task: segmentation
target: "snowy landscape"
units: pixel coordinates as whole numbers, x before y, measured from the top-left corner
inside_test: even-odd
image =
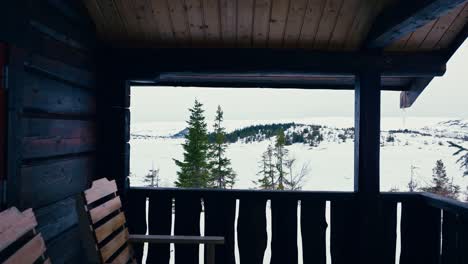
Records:
[[[381,191],[397,190],[408,191],[408,184],[412,178],[421,187],[430,184],[434,167],[437,160],[442,160],[446,167],[447,174],[464,192],[468,183],[468,177],[463,177],[463,170],[457,162],[458,157],[453,155],[457,150],[449,145],[450,141],[468,147],[468,121],[452,118],[423,118],[419,117],[393,118],[383,117],[381,123]],[[310,170],[305,179],[303,189],[308,190],[353,191],[353,170],[354,142],[349,132],[355,124],[353,118],[337,117],[321,117],[319,118],[308,118],[277,120],[227,120],[223,122],[227,133],[254,125],[295,123],[293,127],[288,128],[285,132],[286,136],[317,126],[324,139],[313,146],[307,143],[294,143],[287,146],[290,157],[296,158],[297,164],[308,164]],[[131,124],[131,186],[145,186],[144,177],[152,169],[159,169],[160,181],[159,186],[174,187],[178,169],[173,159],[182,159],[185,122],[144,122]],[[237,174],[237,179],[234,189],[254,189],[258,187],[252,182],[258,179],[259,164],[262,154],[269,144],[274,144],[275,137],[268,137],[264,135],[256,135],[254,140],[244,138],[228,144],[226,156],[231,159],[232,167]],[[208,130],[211,131],[212,125],[208,120]],[[459,199],[465,198],[463,193]]]

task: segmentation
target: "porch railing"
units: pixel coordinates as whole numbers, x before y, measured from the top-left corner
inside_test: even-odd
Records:
[[[301,230],[303,263],[326,263],[327,253],[326,230],[330,227],[330,255],[333,264],[350,263],[357,259],[359,231],[358,212],[356,194],[351,192],[267,191],[159,188],[138,187],[129,189],[127,208],[129,229],[132,233],[143,234],[148,230],[148,234],[170,235],[172,214],[175,214],[174,235],[200,235],[200,215],[203,203],[205,219],[205,235],[224,236],[226,243],[216,249],[216,263],[235,264],[235,242],[236,228],[240,263],[262,263],[267,243],[267,232],[266,203],[270,199],[271,211],[271,263],[298,263],[297,228],[298,222]],[[397,239],[397,221],[400,221],[401,243],[400,264],[430,263],[468,263],[468,204],[425,193],[382,193],[380,197],[381,216],[376,224],[379,231],[379,251],[380,263],[395,264]],[[198,246],[188,245],[175,245],[175,263],[198,263]],[[148,246],[147,263],[169,263],[170,251],[169,245],[154,244]],[[330,218],[328,224],[326,218],[326,201],[330,202]],[[136,255],[142,257],[142,244],[135,247]],[[397,204],[401,202],[401,220],[397,219]],[[239,206],[237,224],[235,227],[237,201]],[[300,200],[300,219],[298,219],[297,208]],[[149,205],[146,213],[146,201]]]

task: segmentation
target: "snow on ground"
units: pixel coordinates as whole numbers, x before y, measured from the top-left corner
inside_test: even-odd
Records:
[[[468,135],[468,129],[467,122],[448,125],[447,119],[437,118],[383,118],[382,123],[382,136],[385,140],[389,129],[409,129],[434,134],[441,137],[426,136],[410,134],[396,134],[396,143],[386,143],[381,148],[381,190],[386,191],[394,187],[406,192],[411,173],[411,166],[415,166],[414,174],[416,180],[423,186],[431,181],[432,170],[437,159],[442,159],[447,167],[447,173],[464,190],[468,183],[468,177],[463,178],[461,170],[456,162],[457,158],[451,155],[456,151],[452,148],[448,147],[447,140],[457,141],[452,138],[444,137],[444,135]],[[185,122],[152,123],[136,124],[132,126],[132,133],[166,137],[146,139],[131,139],[131,171],[133,175],[130,182],[134,186],[144,185],[143,177],[153,166],[160,169],[161,185],[171,187],[176,179],[177,168],[173,159],[182,159],[183,155],[182,145],[184,138],[167,138],[185,128]],[[294,144],[288,147],[291,156],[296,157],[298,165],[309,163],[311,170],[304,187],[305,190],[318,190],[351,191],[353,187],[353,172],[354,144],[351,139],[344,143],[330,140],[322,142],[318,147],[312,148],[304,144]],[[227,156],[232,160],[232,166],[237,173],[239,179],[234,188],[246,189],[255,188],[253,181],[257,179],[257,175],[261,155],[271,141],[267,140],[262,142],[244,143],[238,142],[228,145]],[[306,118],[291,120],[271,120],[251,121],[247,120],[225,121],[228,131],[254,124],[293,122],[304,124],[317,124],[340,128],[352,127],[354,121],[350,118]]]
[[[456,150],[448,147],[447,141],[463,142],[458,139],[468,135],[468,122],[444,118],[383,118],[381,126],[384,144],[381,148],[381,190],[386,191],[395,187],[402,191],[406,191],[410,178],[412,165],[416,167],[414,171],[415,179],[422,187],[431,181],[432,170],[437,159],[442,159],[446,166],[448,175],[464,190],[468,184],[468,177],[464,178],[453,154]],[[130,177],[132,186],[144,186],[143,177],[153,166],[160,169],[161,185],[171,187],[176,179],[177,168],[173,159],[183,159],[183,150],[180,144],[184,143],[184,138],[169,138],[185,128],[185,122],[172,122],[132,124],[132,134],[153,136],[147,139],[135,137],[131,139],[131,171],[134,176]],[[294,144],[288,147],[290,155],[297,159],[298,164],[309,163],[311,171],[303,189],[308,190],[353,191],[353,174],[354,144],[352,140],[341,142],[333,136],[328,138],[317,147],[312,148],[304,144]],[[228,145],[227,156],[232,160],[232,166],[239,176],[235,188],[244,189],[254,188],[252,181],[257,179],[256,173],[259,169],[258,163],[261,155],[272,141],[267,140],[261,142],[245,143],[239,142]],[[227,131],[256,124],[265,124],[295,122],[299,124],[312,124],[338,128],[346,128],[353,127],[355,122],[350,118],[304,118],[291,120],[241,120],[225,121]],[[271,212],[267,203],[266,210],[268,242],[263,263],[268,264],[271,258]],[[388,130],[408,129],[430,134],[435,136],[409,134],[395,134],[395,142],[385,142]],[[299,264],[302,264],[301,237],[298,232]],[[330,248],[327,244],[327,264],[330,263]],[[174,263],[174,247],[171,245],[171,264]],[[326,220],[330,220],[329,202],[327,204]],[[200,246],[200,263],[203,263],[203,246]],[[238,249],[235,247],[236,263],[240,263]],[[397,239],[396,255],[399,256],[400,248],[400,243]],[[203,235],[204,217],[202,212],[201,219],[201,229]],[[327,243],[330,239],[330,228],[327,228]],[[401,213],[400,205],[397,213]]]

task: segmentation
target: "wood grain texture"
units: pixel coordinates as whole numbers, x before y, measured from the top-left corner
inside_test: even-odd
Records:
[[[271,5],[271,11],[269,28],[268,37],[268,47],[273,48],[277,48],[282,47],[283,43],[283,39],[285,32],[286,23],[288,18],[290,0],[272,0]]]
[[[95,208],[91,209],[89,212],[92,222],[93,223],[95,223],[101,220],[105,217],[109,215],[111,213],[120,209],[121,208],[121,204],[120,197],[117,196],[112,199]]]
[[[190,45],[191,38],[187,16],[187,14],[185,11],[184,0],[170,0],[172,1],[167,1],[169,9],[169,13],[171,18],[172,26],[176,42],[182,45]]]
[[[272,0],[254,0],[253,30],[252,34],[253,42],[253,47],[266,47],[268,39],[269,33],[270,22],[271,10]]]
[[[7,247],[37,226],[37,222],[32,209],[25,210],[24,212],[20,212],[17,208],[13,207],[8,209],[1,212],[0,215],[0,251],[4,250]]]
[[[254,0],[237,0],[237,47],[250,47],[252,43],[252,30],[254,10]]]
[[[29,241],[5,261],[4,264],[12,264],[29,263],[33,263],[45,252],[46,248],[44,241],[41,235],[39,234]]]
[[[322,18],[318,27],[314,44],[314,49],[325,49],[329,46],[330,39],[336,27],[337,23],[337,19],[339,18],[338,14],[339,14],[342,8],[344,0],[327,0],[323,11]]]
[[[48,242],[54,238],[58,236],[70,228],[78,224],[78,215],[76,209],[76,202],[75,197],[70,197],[47,206],[36,209],[35,208],[35,212],[38,223],[36,230],[41,233],[45,241]]]
[[[288,11],[283,39],[283,47],[289,48],[293,48],[297,46],[298,40],[300,37],[301,30],[303,26],[305,13],[307,8],[307,0],[296,0],[294,1],[290,1]]]
[[[344,0],[342,4],[337,16],[335,26],[331,35],[328,42],[328,49],[333,50],[341,49],[345,43],[347,34],[349,30],[356,15],[356,13],[362,0]],[[334,7],[331,4],[330,7]]]
[[[85,198],[86,200],[86,204],[90,204],[110,194],[117,192],[117,187],[114,179],[110,181],[106,178],[102,178],[95,181],[93,181],[91,188],[88,189],[84,191]]]
[[[218,0],[202,0],[203,12],[205,35],[207,45],[211,47],[216,45],[221,42],[221,28],[220,9]]]
[[[87,187],[88,182],[88,177],[94,176],[95,161],[95,157],[91,156],[82,156],[74,158],[56,159],[47,160],[42,162],[25,165],[23,165],[20,170],[21,181],[29,183],[20,186],[19,194],[20,198],[20,208],[34,207],[33,208],[44,206],[61,200],[79,193]]]
[[[91,121],[54,119],[36,118],[23,118],[22,123],[24,130],[24,134],[21,147],[24,159],[29,159],[51,157],[55,156],[85,153],[91,152],[96,149],[96,141],[95,123]]]
[[[119,254],[112,262],[112,263],[119,264],[126,264],[130,261],[132,257],[131,254],[131,250],[129,246],[126,246],[124,250],[122,250]]]
[[[313,48],[313,47],[319,26],[321,19],[323,15],[324,9],[327,0],[309,0],[304,18],[304,22],[302,27],[301,32],[299,43],[299,47],[304,48]]]
[[[163,43],[165,42],[169,43],[173,43],[175,39],[173,28],[170,15],[168,11],[168,6],[167,1],[151,0],[147,0],[148,8],[151,8],[151,15],[153,22],[157,25],[160,36],[159,37]]]
[[[115,231],[121,228],[122,228],[125,223],[125,217],[124,215],[121,211],[119,214],[113,217],[102,225],[95,229],[95,233],[96,239],[98,243],[102,242],[105,239],[111,234]]]
[[[100,248],[101,257],[103,262],[106,263],[107,260],[121,247],[126,243],[127,243],[129,234],[128,235],[128,230],[125,228],[110,241]]]
[[[206,38],[205,30],[206,28],[204,18],[202,0],[185,0],[185,9],[187,16],[189,27],[191,37],[192,45],[197,46],[204,42]]]
[[[457,36],[463,29],[468,23],[468,1],[467,1],[464,6],[462,10],[455,19],[450,26],[445,32],[444,34],[434,48],[437,49],[441,49],[449,47],[452,41],[456,39]]]
[[[221,33],[222,37],[223,45],[231,47],[235,45],[237,38],[237,6],[236,1],[226,0],[219,0],[220,6]]]

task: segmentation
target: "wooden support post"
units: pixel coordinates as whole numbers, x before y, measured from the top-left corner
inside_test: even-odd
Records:
[[[357,254],[359,259],[357,263],[379,263],[379,237],[378,232],[379,214],[379,202],[378,198],[379,190],[379,162],[380,140],[380,94],[381,76],[379,72],[375,71],[360,72],[356,77],[355,98],[355,175],[354,190],[357,192],[359,233],[358,239],[359,245]]]

